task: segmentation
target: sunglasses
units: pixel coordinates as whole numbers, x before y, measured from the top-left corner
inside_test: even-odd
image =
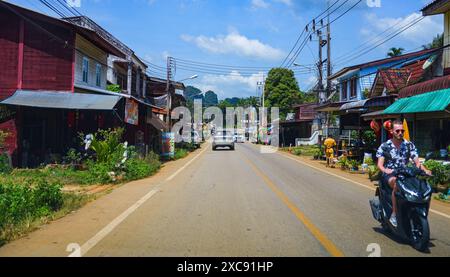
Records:
[[[400,134],[400,133],[404,134],[405,132],[405,130],[396,130],[395,133]]]

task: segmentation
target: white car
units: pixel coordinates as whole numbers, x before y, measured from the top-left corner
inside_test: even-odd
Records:
[[[245,141],[245,136],[243,134],[235,133],[234,138],[235,143],[244,143]]]
[[[228,130],[220,130],[215,132],[215,134],[213,138],[212,149],[215,150],[220,147],[226,147],[230,149],[230,150],[234,150],[235,148],[235,144],[234,139],[233,132]]]

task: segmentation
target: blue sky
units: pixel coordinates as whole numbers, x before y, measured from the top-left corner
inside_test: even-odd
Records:
[[[182,69],[183,65],[179,63],[175,79],[180,80],[196,74],[200,76],[195,80],[187,81],[186,85],[194,85],[205,91],[210,89],[219,94],[219,98],[256,96],[257,92],[257,82],[261,80],[264,67],[279,67],[291,49],[306,23],[326,9],[327,0],[81,0],[80,12],[90,17],[133,49],[138,55],[159,66],[165,66],[165,60],[168,55],[180,59],[206,63],[234,66],[259,67],[245,70],[222,70],[213,73],[211,68],[203,68],[202,72],[195,72],[195,68]],[[389,47],[402,47],[407,51],[418,50],[424,44],[430,42],[435,35],[443,32],[443,16],[428,17],[396,38],[386,43],[369,53],[355,59],[347,55],[355,53],[354,49],[364,43],[366,48],[377,43],[382,38],[374,36],[393,26],[403,26],[420,15],[419,11],[429,0],[381,0],[381,7],[369,7],[364,0],[347,14],[332,24],[332,59],[335,72],[344,66],[386,57]],[[316,63],[318,43],[313,41],[307,44],[297,59],[297,63],[306,65]],[[9,0],[9,1],[35,10],[53,15],[50,10],[36,0]],[[307,89],[314,83],[316,74],[306,70],[296,75],[301,89]],[[354,4],[358,0],[350,0],[330,17],[335,18]],[[340,0],[336,7],[346,0]]]

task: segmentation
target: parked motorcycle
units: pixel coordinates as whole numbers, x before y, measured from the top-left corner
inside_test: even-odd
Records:
[[[384,231],[390,231],[395,235],[407,241],[417,250],[422,252],[427,250],[430,238],[430,230],[428,218],[432,193],[432,189],[428,182],[422,178],[417,178],[420,176],[427,176],[425,172],[415,167],[407,167],[396,170],[394,173],[397,178],[397,183],[398,191],[396,192],[397,208],[397,227],[394,227],[389,221],[392,211],[392,190],[386,182],[380,181],[374,197],[370,202],[370,204],[374,218],[380,222]]]

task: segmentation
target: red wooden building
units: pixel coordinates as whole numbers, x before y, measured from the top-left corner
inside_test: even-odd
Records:
[[[102,129],[121,126],[126,128],[126,137],[132,145],[138,144],[145,150],[153,149],[154,133],[160,132],[164,126],[160,118],[154,112],[164,114],[165,110],[152,104],[150,100],[130,93],[114,93],[106,90],[107,83],[108,55],[126,59],[128,53],[92,29],[72,23],[66,20],[58,19],[0,1],[0,127],[10,133],[7,150],[12,156],[14,165],[24,167],[35,167],[42,163],[53,162],[61,158],[69,148],[76,148],[79,143],[78,132],[89,133]],[[134,124],[127,123],[125,112],[127,102],[137,105]]]

